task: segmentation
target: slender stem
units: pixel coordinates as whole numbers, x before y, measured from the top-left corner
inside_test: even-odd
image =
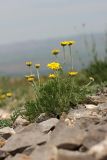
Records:
[[[57,62],[57,55],[55,55],[55,58]]]
[[[58,84],[58,88],[59,94],[60,96],[60,86],[59,75],[59,71],[58,70],[55,72],[53,73],[56,74],[57,77],[56,77]]]
[[[65,47],[63,45],[63,49],[64,59],[64,65],[65,63],[65,59],[66,61],[65,54]]]
[[[38,69],[36,69],[37,73],[37,74],[39,85],[40,87],[40,77]]]
[[[32,74],[32,70],[31,66],[29,66],[30,74],[31,76]]]
[[[71,50],[71,46],[69,46],[70,53],[71,61],[71,68],[73,71],[74,66],[73,68],[73,58]]]

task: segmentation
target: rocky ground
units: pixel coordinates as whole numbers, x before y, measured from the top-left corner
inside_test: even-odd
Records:
[[[10,128],[8,127],[0,129],[0,160],[106,160],[107,158],[107,92],[98,94],[97,96],[92,96],[88,98],[88,103],[83,105],[79,105],[77,109],[71,109],[67,116],[64,112],[59,120],[55,118],[51,118],[42,122],[29,124],[26,120],[22,120],[19,116],[15,123],[14,128]]]

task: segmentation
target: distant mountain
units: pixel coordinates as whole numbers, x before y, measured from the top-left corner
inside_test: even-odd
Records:
[[[34,62],[32,63],[39,63],[42,65],[41,69],[41,73],[46,73],[48,69],[46,68],[46,64],[52,61],[56,59],[51,54],[51,50],[55,48],[59,48],[61,51],[62,49],[60,45],[60,41],[67,40],[76,40],[76,44],[72,47],[72,52],[76,69],[79,69],[85,66],[87,66],[92,58],[93,53],[92,52],[92,48],[94,51],[95,47],[99,57],[100,58],[104,58],[105,54],[105,48],[106,46],[105,37],[106,39],[105,34],[102,33],[91,35],[84,35],[72,36],[60,38],[60,37],[55,39],[39,40],[38,41],[34,40],[23,42],[14,43],[12,44],[0,45],[0,74],[3,75],[22,75],[27,73],[28,72],[27,68],[25,64],[25,61],[29,61],[30,60]],[[70,60],[69,51],[67,47],[66,48],[66,58],[67,62],[69,65],[70,67]],[[60,53],[59,57],[59,61],[62,62],[63,60],[63,53]]]

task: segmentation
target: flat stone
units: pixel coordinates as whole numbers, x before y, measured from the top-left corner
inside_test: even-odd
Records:
[[[10,136],[15,134],[15,132],[13,128],[7,127],[3,127],[5,128],[0,129],[0,134],[3,138],[8,139]]]
[[[10,157],[5,160],[32,160],[30,157],[24,154],[16,154],[13,158],[11,157]]]
[[[4,146],[6,142],[6,140],[4,138],[0,137],[0,148]]]
[[[50,131],[50,130],[55,128],[56,124],[60,121],[59,120],[55,118],[51,118],[49,119],[38,124],[38,125],[42,132],[46,132],[46,133]]]
[[[75,126],[81,129],[87,129],[88,127],[88,129],[93,125],[94,126],[100,123],[100,119],[96,117],[91,117],[93,118],[87,117],[83,117],[76,119],[74,126]]]
[[[107,113],[107,103],[101,103],[103,104],[98,104],[99,110],[106,111]]]
[[[59,122],[59,124],[58,122],[55,129],[51,134],[50,139],[48,143],[53,144],[51,145],[57,146],[57,148],[72,150],[74,150],[78,148],[82,143],[85,136],[86,136],[86,132],[84,130],[80,130],[80,129],[73,127],[75,128],[72,128],[66,125],[67,124],[63,122]]]
[[[89,104],[85,104],[86,109],[94,110],[99,108],[99,106],[97,105]]]
[[[87,136],[84,138],[83,142],[83,145],[88,149],[89,149],[93,146],[99,143],[104,140],[107,135],[107,124],[105,125],[94,127],[93,125],[93,128],[89,128],[91,129],[87,132]]]
[[[72,112],[72,110],[69,112],[67,118],[72,119],[76,119],[86,117],[91,118],[94,117],[92,118],[96,117],[101,118],[101,116],[97,114],[97,112],[92,111],[94,110],[84,109],[76,109],[74,110]]]
[[[107,102],[107,96],[101,95],[97,96],[91,96],[87,98],[89,99],[91,103],[98,104]]]
[[[27,126],[23,129],[18,132],[14,135],[9,138],[7,142],[3,147],[2,150],[5,151],[10,152],[15,151],[22,148],[22,149],[28,147],[39,144],[44,143],[48,140],[49,136],[48,134],[45,134],[40,131],[38,127],[37,128],[35,124],[30,124],[32,125]]]
[[[107,136],[104,140],[99,143],[95,145],[91,148],[90,147],[89,153],[90,155],[94,155],[94,157],[98,160],[106,160],[107,158]]]
[[[58,149],[58,155],[57,160],[95,160],[95,158],[91,155],[87,153],[82,153],[77,151],[73,152],[73,151],[64,150],[60,149],[59,151]]]
[[[57,160],[57,148],[51,145],[43,145],[45,146],[38,147],[34,150],[30,156],[31,160]]]
[[[18,116],[18,117],[15,121],[13,125],[16,126],[20,125],[25,126],[29,124],[30,122],[20,116]]]

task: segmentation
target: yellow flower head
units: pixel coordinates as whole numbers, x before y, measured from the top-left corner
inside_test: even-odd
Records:
[[[74,76],[78,74],[78,72],[69,72],[67,73],[71,76]]]
[[[53,63],[49,63],[47,66],[48,68],[54,70],[58,70],[62,68],[60,64],[61,63],[55,62],[51,62]]]
[[[67,41],[64,41],[60,42],[61,46],[63,46],[63,47],[67,45],[68,44]]]
[[[7,95],[6,96],[10,98],[11,97],[14,95],[10,92],[9,92],[5,94]]]
[[[61,51],[57,49],[53,49],[55,50],[52,50],[52,54],[55,55],[56,55]]]
[[[58,76],[54,74],[49,74],[48,78],[49,77],[50,79],[54,79]]]
[[[28,79],[26,79],[30,82],[32,82],[36,79],[33,77],[28,77]]]
[[[75,41],[69,41],[66,43],[70,46],[76,43]]]
[[[0,94],[0,99],[3,100],[7,97],[5,96],[7,95],[3,94],[1,96]]]
[[[32,62],[31,61],[27,61],[26,64],[28,67],[32,66]]]
[[[35,78],[35,76],[36,75],[33,74],[29,75],[28,79],[29,78]]]
[[[29,78],[29,75],[27,75],[23,76],[27,79]]]
[[[35,68],[38,69],[40,68],[40,64],[35,64]]]
[[[29,81],[31,79],[35,79],[35,75],[33,74],[29,75],[26,75],[25,78]]]

